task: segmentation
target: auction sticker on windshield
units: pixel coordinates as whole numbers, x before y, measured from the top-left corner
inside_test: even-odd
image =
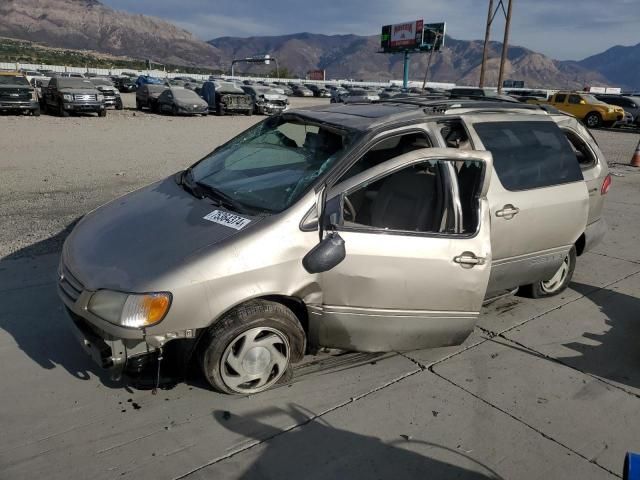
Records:
[[[220,224],[240,231],[244,227],[251,222],[251,220],[234,214],[219,210],[215,210],[203,217],[206,220]]]

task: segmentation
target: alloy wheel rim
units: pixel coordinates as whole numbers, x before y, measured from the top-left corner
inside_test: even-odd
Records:
[[[248,394],[255,393],[268,389],[280,379],[288,367],[290,356],[290,346],[286,335],[275,329],[267,327],[255,327],[239,334],[229,343],[222,356],[220,368],[222,379],[226,386],[235,392]]]
[[[567,255],[564,260],[562,264],[553,276],[548,280],[541,282],[541,287],[544,292],[548,293],[552,293],[558,290],[563,284],[567,277],[569,271],[570,263],[570,257],[571,256]]]

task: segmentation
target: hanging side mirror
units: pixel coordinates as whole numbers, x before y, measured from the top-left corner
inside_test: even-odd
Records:
[[[330,270],[342,262],[346,256],[345,242],[339,234],[335,233],[330,233],[317,245],[304,256],[302,263],[306,271],[310,273],[321,273]]]

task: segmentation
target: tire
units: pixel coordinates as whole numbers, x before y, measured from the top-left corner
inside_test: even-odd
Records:
[[[602,118],[600,114],[596,112],[590,112],[584,119],[586,126],[590,128],[599,128],[602,124]]]
[[[123,110],[123,103],[121,102],[116,104],[116,110]]]
[[[246,111],[245,114],[247,116],[251,116],[253,115],[253,111],[254,110],[250,109]]]
[[[576,264],[576,247],[572,246],[563,263],[556,273],[549,280],[537,282],[533,284],[522,286],[519,291],[519,294],[535,299],[551,297],[562,293],[568,286],[573,276]],[[561,277],[555,278],[558,274]]]
[[[41,111],[40,108],[36,108],[31,111],[32,116],[40,117],[39,116],[41,115]]]
[[[204,334],[200,342],[199,361],[208,382],[216,391],[229,394],[255,394],[270,388],[279,382],[291,378],[291,364],[301,360],[304,354],[306,341],[305,334],[297,318],[292,311],[279,303],[262,300],[252,300],[233,309],[213,324]],[[255,345],[245,350],[246,345]],[[259,371],[251,372],[251,368]]]
[[[175,105],[173,105],[172,108],[172,114],[173,116],[177,116],[178,114],[178,107]]]
[[[99,117],[106,117],[107,113],[106,109],[102,109],[104,110],[101,110],[97,112]]]
[[[143,109],[142,103],[137,99],[136,100],[136,109],[140,111]]]
[[[223,106],[219,104],[216,107],[216,115],[220,116],[224,116],[225,114],[225,110]]]
[[[64,117],[69,117],[69,115],[70,115],[68,111],[64,109],[63,102],[59,102],[58,107],[58,112],[59,116]]]

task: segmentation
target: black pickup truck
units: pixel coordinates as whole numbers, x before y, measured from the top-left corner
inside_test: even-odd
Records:
[[[95,112],[101,117],[106,116],[106,111],[104,95],[96,89],[89,79],[66,77],[53,77],[50,81],[46,88],[43,89],[44,99],[43,103],[47,111],[55,113],[63,117],[69,116],[71,112]]]
[[[37,95],[34,89],[23,74],[18,72],[0,72],[0,111],[14,111],[23,112],[27,111],[36,116],[40,116],[40,107]]]

